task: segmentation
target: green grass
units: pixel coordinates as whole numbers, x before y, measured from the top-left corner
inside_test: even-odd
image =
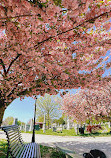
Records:
[[[94,137],[98,137],[98,136],[102,137],[107,136],[111,136],[111,133],[109,132],[105,133],[101,133],[101,131],[95,133],[91,133],[91,134],[85,131],[85,134],[77,134],[79,135],[76,134],[74,129],[67,130],[65,129],[61,132],[63,133],[59,132],[53,132],[52,129],[47,129],[44,134],[42,129],[38,130],[40,131],[35,131],[35,134],[52,135],[61,136],[78,136],[91,137],[91,136]],[[25,132],[28,133],[33,133],[31,132]]]
[[[0,139],[0,158],[5,158],[7,153],[7,141],[3,139]]]
[[[61,151],[57,151],[57,149],[45,146],[40,145],[41,155],[42,158],[66,158],[66,155]]]
[[[40,145],[41,157],[42,158],[65,158],[65,156],[66,158],[65,153],[61,152],[63,151],[58,151],[54,148],[49,147]],[[0,139],[0,158],[6,158],[7,150],[8,149],[7,145],[7,141],[3,139]],[[8,158],[11,158],[10,154]]]
[[[67,130],[65,129],[61,132],[53,132],[52,129],[48,129],[44,132],[46,133],[43,133],[43,130],[36,131],[36,134],[40,134],[51,135],[64,136],[75,136],[76,134],[74,129]]]
[[[74,129],[67,130],[65,129],[61,132],[53,132],[52,129],[47,129],[44,134],[42,129],[38,130],[40,131],[35,131],[35,134],[41,134],[46,135],[50,135],[63,136],[77,136]],[[25,132],[28,133],[33,133],[31,132]]]

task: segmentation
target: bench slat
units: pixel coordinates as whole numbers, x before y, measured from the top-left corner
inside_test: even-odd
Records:
[[[40,148],[38,144],[35,143],[35,156],[36,154],[38,158],[42,157],[41,156],[40,152]]]
[[[10,135],[7,136],[11,139],[12,139],[17,136],[21,136],[17,133],[17,132]]]
[[[19,136],[17,134],[15,137],[11,138],[9,136],[9,141],[10,143],[16,140]]]
[[[29,143],[29,147],[27,151],[26,157],[29,158],[30,158],[30,152],[32,148],[32,145],[30,144]]]
[[[23,151],[21,153],[20,158],[23,158],[25,153],[26,153],[28,144],[27,143],[24,147]]]
[[[14,151],[15,147],[19,145],[19,146],[23,146],[22,145],[19,141],[15,141],[14,143],[10,145],[9,143],[9,146],[12,151],[13,149]]]
[[[21,137],[19,135],[15,135],[15,137],[14,136],[10,138],[10,137],[8,137],[11,144],[16,140],[16,141],[19,140],[22,143],[24,142],[22,140]],[[15,139],[14,138],[15,138]],[[19,138],[19,139],[18,139]]]
[[[21,133],[18,131],[14,131],[16,130],[12,131],[9,131],[11,132],[7,131],[8,136],[10,137],[16,134],[20,135],[21,137]]]
[[[13,126],[8,126],[2,127],[2,131],[3,129],[5,133],[6,133],[9,147],[10,152],[12,157],[15,158],[41,158],[40,153],[40,149],[38,144],[34,143],[24,144],[23,140],[22,139],[21,132],[19,131],[19,127],[16,125],[11,125]]]
[[[18,135],[19,139],[21,142],[22,144],[24,141],[22,139],[21,133],[19,132],[15,132],[10,134],[8,133],[7,132],[8,137],[10,140],[17,135]]]
[[[34,156],[34,152],[35,148],[34,150],[35,147],[33,142],[32,144],[32,153],[31,158],[35,157]]]
[[[35,157],[34,156],[34,143],[32,143],[32,154],[31,158]]]
[[[17,146],[13,149],[15,150],[12,150],[12,153],[15,157],[17,154],[20,150],[22,146]]]
[[[31,149],[29,153],[29,157],[27,158],[33,158],[34,156],[34,147],[35,149],[34,143],[31,143]]]
[[[22,158],[26,158],[27,152],[28,154],[28,149],[30,148],[30,144],[27,144],[26,148],[23,154]]]
[[[9,126],[5,126],[1,128],[6,131],[11,131],[12,129],[15,130],[13,129],[19,130],[19,127],[16,125],[13,125]]]
[[[40,153],[36,151],[40,151],[38,150],[38,146],[39,145],[35,144],[35,156],[36,154],[38,158],[40,156],[38,154]]]
[[[25,146],[26,145],[23,145],[18,153],[14,153],[16,154],[16,158],[19,158]]]
[[[8,132],[9,135],[12,135],[14,133],[19,133],[19,130],[17,130],[13,129],[9,131],[5,131]]]
[[[20,138],[18,138],[16,139],[12,142],[9,142],[10,149],[11,148],[13,148],[14,147],[16,143],[18,143],[22,145],[24,144],[18,139]]]
[[[10,129],[14,128],[18,128],[18,125],[7,125],[9,126],[4,126],[1,128],[8,129],[10,128]]]
[[[33,147],[30,143],[30,151],[29,149],[28,154],[27,156],[26,154],[27,158],[31,158],[32,150]]]

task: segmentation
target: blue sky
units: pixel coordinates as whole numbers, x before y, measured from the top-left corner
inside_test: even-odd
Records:
[[[28,120],[32,118],[33,118],[34,112],[34,106],[35,100],[33,98],[29,97],[24,97],[26,98],[21,101],[20,102],[20,98],[15,99],[7,108],[5,111],[4,115],[3,120],[8,117],[11,116],[15,118],[19,118],[17,119],[23,122],[27,123]]]
[[[17,119],[19,120],[26,123],[31,119],[33,118],[34,114],[34,110],[35,100],[33,98],[29,97],[25,97],[21,102],[20,98],[15,99],[7,108],[5,111],[4,115],[3,120],[6,118],[11,116],[15,118],[19,118]],[[72,92],[70,93],[76,93],[77,90],[73,89],[68,91]],[[61,92],[63,91],[62,89]]]

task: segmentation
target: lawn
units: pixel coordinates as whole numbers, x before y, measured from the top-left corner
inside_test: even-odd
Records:
[[[7,141],[3,139],[0,139],[0,158],[6,158],[7,148]]]
[[[42,129],[39,129],[41,130],[34,132],[37,134],[42,134],[51,135],[64,136],[76,136],[75,130],[73,129],[68,130],[64,129],[62,132],[58,131],[59,132],[53,132],[52,129],[47,129],[44,134]]]
[[[91,133],[91,134],[85,131],[85,134],[79,134],[77,135],[74,129],[67,130],[65,129],[61,132],[53,132],[52,129],[47,129],[44,134],[42,129],[41,129],[37,131],[35,131],[35,134],[52,135],[61,136],[80,136],[89,137],[87,136],[91,137],[90,136],[94,137],[101,136],[99,137],[107,136],[111,136],[111,133],[109,132],[105,133],[101,133],[101,131],[95,133]],[[25,132],[28,133],[33,133],[31,132]]]
[[[66,158],[65,154],[61,151],[57,151],[57,149],[45,146],[40,145],[41,157],[42,158]],[[8,146],[7,148],[7,141],[3,139],[0,139],[0,158],[6,158],[7,150]],[[8,158],[11,158],[10,154]]]

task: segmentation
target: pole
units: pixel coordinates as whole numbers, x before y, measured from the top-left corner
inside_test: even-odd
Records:
[[[34,144],[35,140],[35,123],[36,111],[36,102],[37,98],[36,96],[35,105],[34,118],[33,128],[32,141]]]

